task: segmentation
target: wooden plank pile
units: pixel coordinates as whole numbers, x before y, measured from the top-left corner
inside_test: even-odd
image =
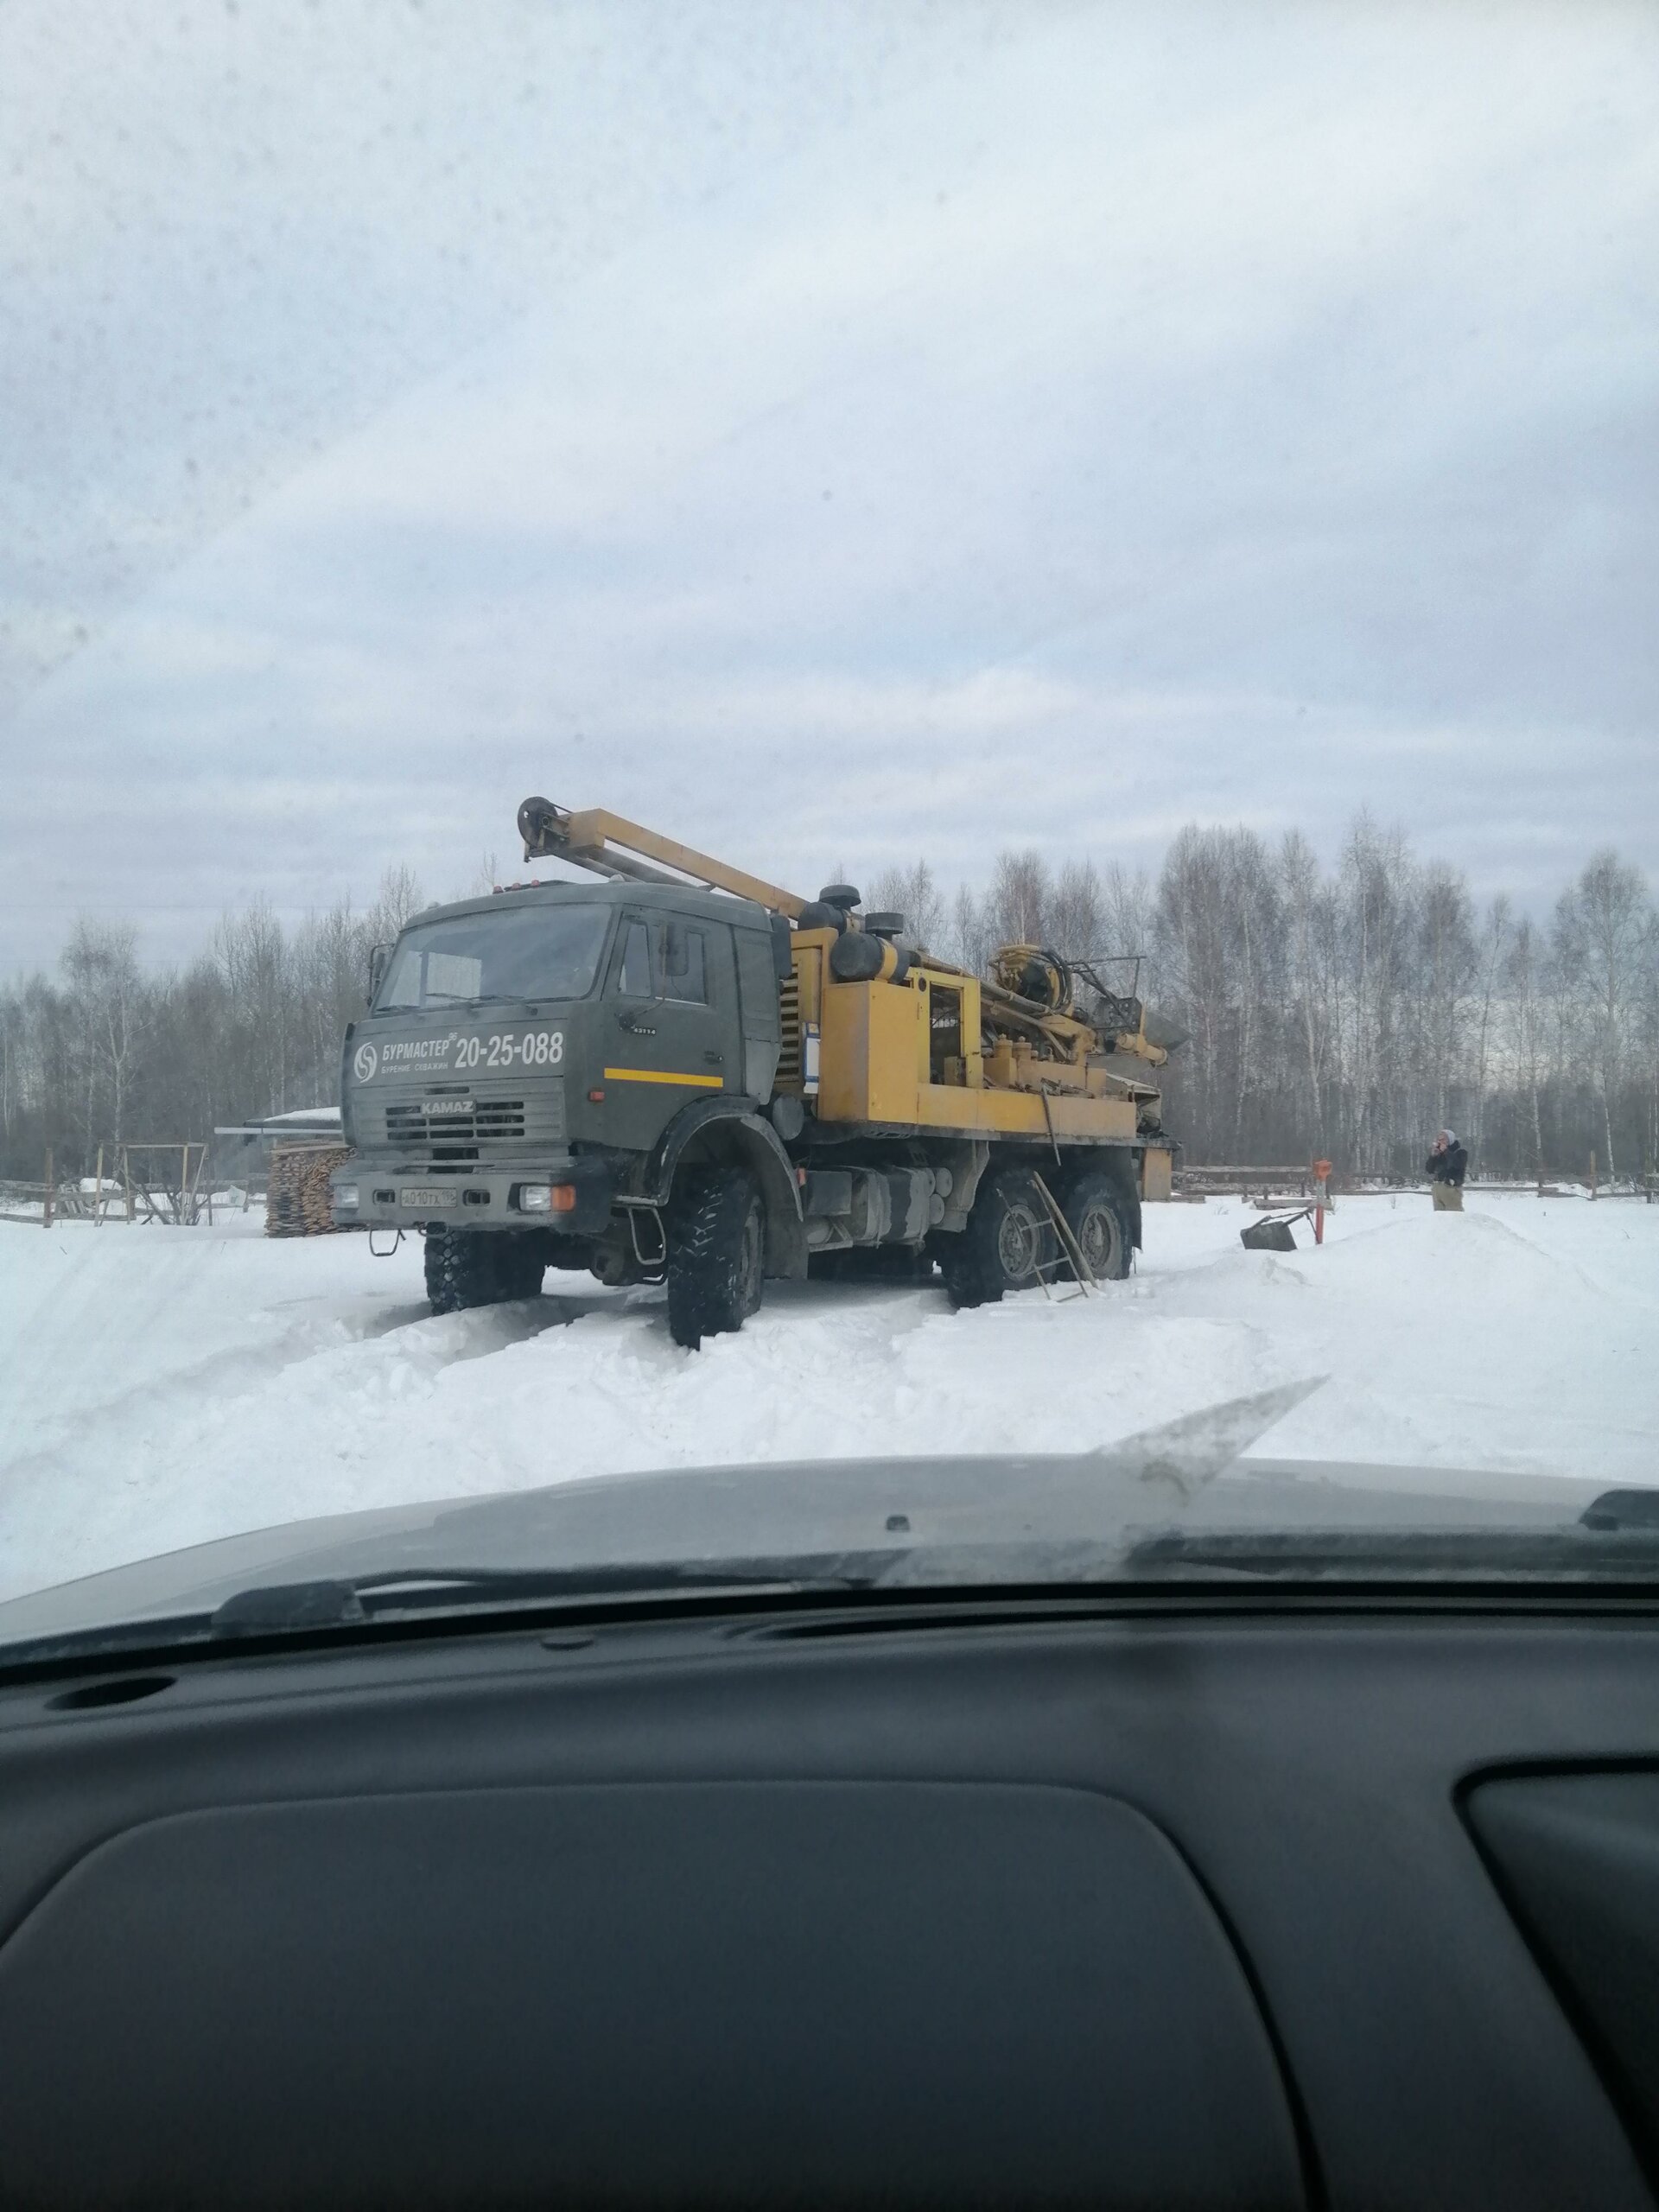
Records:
[[[334,1232],[329,1192],[329,1175],[353,1156],[350,1147],[312,1143],[276,1146],[270,1165],[265,1231],[270,1236],[313,1236]]]

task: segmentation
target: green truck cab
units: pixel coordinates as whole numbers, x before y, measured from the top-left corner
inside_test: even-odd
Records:
[[[370,1012],[346,1033],[341,1077],[343,1128],[355,1156],[332,1179],[335,1224],[424,1232],[427,1289],[435,1312],[534,1294],[548,1266],[584,1269],[611,1283],[667,1279],[671,1332],[683,1344],[740,1324],[759,1305],[762,1276],[804,1277],[808,1258],[798,1176],[767,1110],[781,1046],[779,982],[790,972],[789,925],[752,901],[677,886],[614,881],[530,884],[423,912],[411,919],[375,973]]]

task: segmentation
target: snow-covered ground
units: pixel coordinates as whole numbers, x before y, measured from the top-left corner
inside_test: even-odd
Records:
[[[1236,1199],[1150,1209],[1136,1275],[1092,1300],[1033,1294],[954,1316],[941,1289],[769,1285],[766,1310],[740,1334],[687,1354],[668,1340],[660,1292],[603,1293],[583,1276],[550,1273],[540,1300],[442,1319],[426,1311],[418,1243],[378,1261],[363,1236],[266,1241],[257,1211],[207,1228],[0,1226],[0,1596],[219,1535],[353,1507],[480,1494],[623,1469],[876,1453],[1083,1450],[1223,1399],[1298,1378],[1329,1378],[1256,1446],[1264,1455],[1423,1467],[1586,1473],[1608,1484],[1659,1482],[1659,1206],[1471,1192],[1463,1217],[1432,1215],[1427,1195],[1344,1200],[1320,1249],[1247,1254],[1237,1234],[1252,1212]]]

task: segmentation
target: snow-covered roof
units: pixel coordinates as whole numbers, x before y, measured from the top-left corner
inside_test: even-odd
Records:
[[[318,1107],[310,1109],[292,1109],[281,1115],[251,1118],[244,1123],[216,1126],[213,1134],[217,1136],[265,1137],[310,1134],[321,1135],[337,1134],[341,1128],[341,1114],[337,1107]]]

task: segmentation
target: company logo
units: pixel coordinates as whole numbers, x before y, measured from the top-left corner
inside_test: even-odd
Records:
[[[375,1076],[378,1064],[378,1054],[374,1044],[365,1042],[358,1047],[353,1057],[353,1071],[358,1081],[367,1084]]]

